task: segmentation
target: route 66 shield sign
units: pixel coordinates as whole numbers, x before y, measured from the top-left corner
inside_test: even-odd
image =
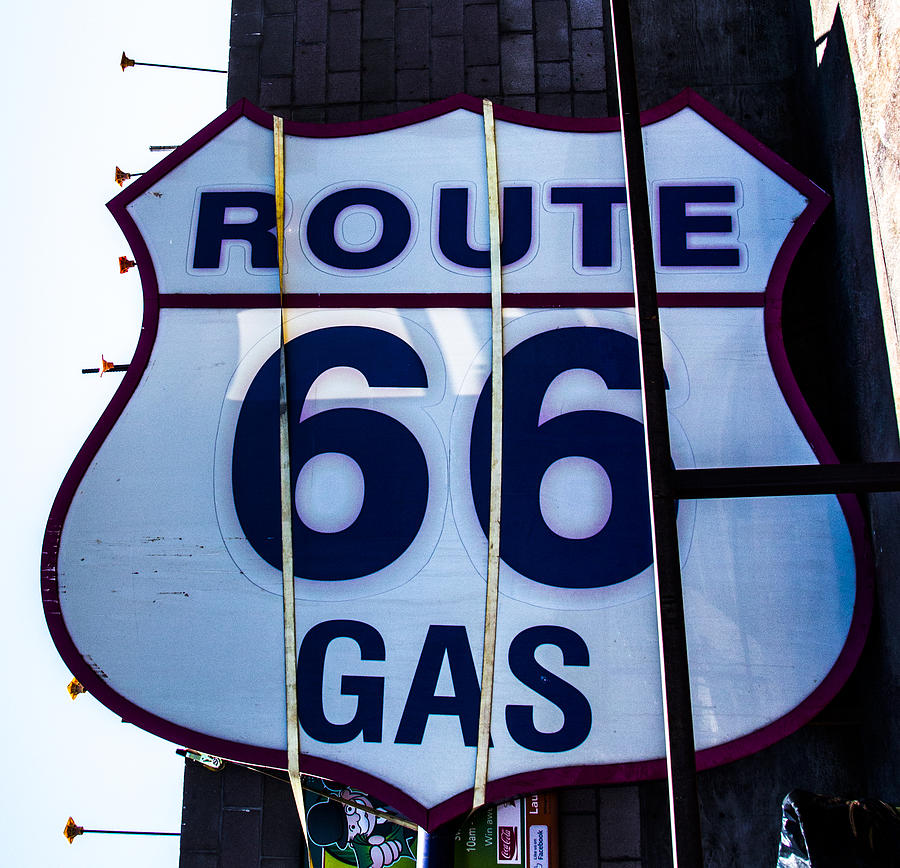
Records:
[[[356,125],[286,125],[286,342],[298,640],[298,697],[304,770],[361,787],[431,827],[468,809],[474,772],[487,555],[490,403],[489,255],[481,103],[459,97],[412,112]],[[140,265],[145,308],[142,336],[124,381],[67,475],[51,512],[44,548],[43,589],[48,624],[61,655],[82,684],[123,718],[175,742],[239,761],[285,766],[278,427],[279,308],[271,117],[243,102],[228,111],[109,203]],[[640,394],[620,141],[615,122],[550,118],[497,108],[504,281],[504,444],[500,590],[488,799],[566,783],[633,780],[663,774],[664,744]],[[780,298],[791,259],[828,197],[691,92],[644,116],[674,464],[678,467],[796,464],[835,460],[797,390],[780,339]],[[827,496],[681,502],[678,517],[698,761],[702,768],[746,755],[802,725],[834,695],[858,657],[870,612],[859,508],[852,498]]]

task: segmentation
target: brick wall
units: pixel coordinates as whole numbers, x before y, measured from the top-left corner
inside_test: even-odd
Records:
[[[615,787],[584,787],[561,790],[559,796],[561,859],[561,868],[642,868],[640,791],[638,786],[619,786]]]
[[[180,868],[304,868],[307,864],[291,789],[288,783],[242,766],[228,763],[220,771],[211,771],[194,762],[185,762]],[[561,868],[641,868],[641,815],[638,786],[615,787],[582,787],[560,791],[559,805]]]
[[[463,92],[491,98],[507,106],[559,115],[606,116],[609,110],[603,2],[587,0],[462,0],[233,0],[228,104],[242,97],[286,118],[308,121],[351,121],[390,114]]]
[[[179,868],[299,868],[306,864],[302,843],[302,836],[289,783],[237,765],[228,764],[220,771],[210,771],[193,761],[185,761],[181,846]]]

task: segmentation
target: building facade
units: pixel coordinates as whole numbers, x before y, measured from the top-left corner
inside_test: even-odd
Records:
[[[900,74],[900,17],[887,0],[753,0],[689,0],[677,4],[632,0],[631,7],[642,108],[658,105],[689,86],[831,194],[833,202],[805,242],[791,270],[785,292],[783,330],[792,367],[810,405],[842,462],[900,460],[890,362],[898,358],[894,307],[900,292],[900,136],[895,95]],[[463,91],[511,107],[562,116],[607,116],[618,112],[608,9],[601,0],[233,0],[228,103],[244,98],[287,119],[317,122],[355,121],[395,113]],[[705,859],[708,866],[774,865],[783,796],[793,788],[900,803],[900,722],[896,713],[900,680],[900,586],[900,494],[863,496],[876,564],[876,610],[862,661],[840,695],[818,717],[786,739],[754,755],[698,775]],[[582,788],[561,792],[562,868],[613,865],[655,867],[670,864],[665,782],[651,781],[631,785]],[[205,770],[186,775],[184,866],[257,863],[227,861],[225,839],[192,851],[190,829],[203,811],[194,795]],[[259,784],[252,797],[260,819],[248,834],[259,836],[260,865],[286,865],[300,856],[266,850],[266,809],[289,823],[289,810],[267,807]],[[232,811],[227,784],[218,783],[216,810]]]

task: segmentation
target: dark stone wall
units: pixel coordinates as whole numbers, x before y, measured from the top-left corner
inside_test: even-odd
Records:
[[[352,121],[394,113],[462,92],[491,98],[511,107],[562,115],[604,116],[608,113],[606,47],[603,3],[585,0],[438,0],[233,0],[228,104],[244,97],[273,113],[303,121]]]
[[[672,4],[654,0],[632,0],[631,5],[637,69],[642,109],[660,104],[686,87],[692,88],[791,163],[797,163],[795,119],[798,106],[795,78],[806,54],[813,52],[808,8],[804,16],[802,0],[761,0],[755,3],[748,0],[686,0]]]
[[[796,290],[810,308],[822,297],[821,330],[825,351],[819,355],[821,389],[811,389],[817,411],[827,419],[839,452],[848,461],[900,460],[876,279],[860,130],[861,124],[857,92],[840,8],[827,35],[821,61],[810,73],[807,85],[813,133],[815,168],[835,201],[821,228],[820,250],[828,253],[808,269],[814,278]],[[864,656],[850,686],[856,690],[866,794],[897,804],[900,800],[900,637],[896,628],[900,617],[900,533],[900,495],[889,493],[866,497],[876,565],[874,619]]]
[[[843,461],[898,460],[898,448],[870,234],[856,90],[839,14],[818,64],[808,4],[768,2],[724,3],[699,0],[671,5],[652,0],[634,0],[632,7],[643,107],[657,104],[689,85],[827,190],[834,200],[795,260],[786,288],[783,330],[791,362],[804,394]],[[780,800],[794,787],[852,797],[867,795],[891,801],[899,799],[896,715],[900,646],[891,627],[900,609],[896,579],[900,517],[898,496],[889,493],[865,499],[876,555],[876,618],[861,664],[840,696],[815,720],[789,738],[751,757],[699,775],[706,866],[772,865],[776,858]],[[664,820],[665,793],[651,785],[642,786],[645,825],[655,809],[656,820]],[[645,866],[671,865],[666,842],[650,838],[645,849]]]
[[[196,762],[185,760],[181,845],[179,868],[300,868],[306,864],[301,832],[289,782],[238,765],[228,764],[221,770],[211,771]]]
[[[672,5],[653,0],[632,0],[632,13],[643,107],[656,105],[689,85],[832,194],[833,203],[808,238],[791,271],[785,293],[783,331],[791,362],[804,394],[842,461],[898,460],[898,448],[872,250],[860,138],[858,98],[839,16],[818,64],[809,6],[804,2],[722,2],[695,0]],[[838,698],[817,718],[792,736],[755,755],[699,775],[706,866],[773,865],[776,858],[781,798],[793,787],[852,797],[867,795],[891,801],[898,800],[897,677],[900,646],[890,626],[900,610],[896,580],[900,516],[896,494],[865,498],[877,561],[875,622],[860,666]],[[646,833],[648,820],[665,821],[665,794],[661,787],[642,785],[642,808],[645,832],[645,867],[671,865],[666,840]]]
[[[254,769],[227,762],[219,771],[211,771],[196,762],[186,760],[185,767],[179,868],[304,868],[308,865],[292,791],[282,771]],[[641,816],[637,786],[571,788],[561,793],[558,805],[561,843],[561,865],[567,868],[641,868]],[[440,868],[447,868],[448,856],[452,851],[452,834],[432,843],[432,862]]]
[[[642,106],[653,107],[689,86],[826,189],[834,201],[809,238],[792,269],[785,294],[784,333],[792,365],[811,406],[843,461],[900,459],[881,325],[860,142],[857,94],[839,12],[818,63],[808,0],[631,0]],[[299,121],[346,121],[392,113],[464,91],[510,106],[562,115],[608,115],[616,109],[606,2],[578,0],[233,0],[228,102],[245,97],[268,110]],[[841,695],[813,722],[768,750],[699,776],[706,866],[774,866],[783,796],[794,787],[849,796],[868,795],[900,803],[900,715],[896,714],[900,676],[900,636],[893,627],[900,612],[900,590],[894,577],[900,567],[900,496],[879,495],[864,499],[877,561],[875,621],[862,662]],[[563,868],[620,864],[654,868],[671,865],[665,784],[653,781],[636,787],[584,788],[562,794]],[[622,828],[630,829],[627,843],[611,843]]]

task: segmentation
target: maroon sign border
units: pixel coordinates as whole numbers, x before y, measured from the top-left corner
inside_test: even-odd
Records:
[[[144,307],[142,328],[134,356],[123,381],[74,460],[51,507],[44,538],[41,565],[41,590],[46,623],[63,661],[91,694],[124,720],[172,742],[243,763],[286,768],[286,752],[224,740],[188,729],[144,710],[119,694],[82,658],[67,629],[60,607],[57,560],[64,521],[82,478],[137,387],[150,360],[161,308],[277,306],[277,298],[243,295],[161,295],[149,251],[126,207],[242,116],[271,130],[274,118],[246,101],[237,102],[111,201],[107,206],[123,231],[140,269]],[[826,193],[694,92],[687,89],[669,101],[642,114],[642,124],[655,123],[688,106],[808,198],[808,206],[794,224],[773,265],[765,293],[711,294],[660,294],[660,306],[764,306],[765,337],[775,376],[800,428],[823,465],[838,461],[802,396],[789,365],[781,334],[782,295],[789,268],[803,240],[830,200]],[[842,651],[828,675],[797,708],[755,732],[697,754],[698,769],[706,769],[747,756],[787,736],[818,714],[843,686],[860,656],[871,618],[873,587],[872,557],[858,500],[850,494],[839,498],[851,535],[857,567],[857,590],[851,625]],[[666,777],[665,759],[596,766],[549,767],[492,781],[487,786],[488,802],[501,801],[526,792],[561,786],[620,783]],[[343,764],[304,756],[304,771],[354,785],[381,798],[429,830],[465,813],[471,807],[471,789],[427,809],[395,787]],[[393,116],[359,122],[322,125],[286,121],[286,134],[322,138],[364,135],[414,124],[460,109],[481,113],[481,100],[462,94]],[[316,296],[295,303],[308,307],[379,306],[488,307],[488,294],[460,296],[427,295],[402,303],[398,297],[354,295]],[[619,129],[618,118],[597,119],[565,118],[536,114],[496,105],[496,119],[533,127],[572,132],[605,132]],[[573,294],[565,301],[583,307],[629,307],[632,301],[626,294]],[[510,294],[509,304],[541,307],[549,299],[525,294]],[[556,294],[552,306],[561,306]]]

